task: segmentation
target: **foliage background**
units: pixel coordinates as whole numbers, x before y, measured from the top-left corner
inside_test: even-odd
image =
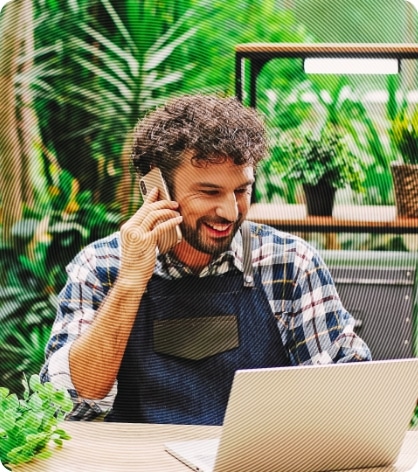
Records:
[[[138,120],[151,108],[173,95],[196,92],[234,95],[234,45],[248,42],[416,42],[416,12],[405,0],[228,0],[14,0],[0,12],[0,88],[2,95],[0,138],[0,326],[0,384],[19,392],[22,373],[29,375],[39,370],[56,307],[56,297],[65,280],[65,266],[84,245],[117,229],[140,204],[134,177],[129,166],[130,131]],[[271,61],[259,77],[259,109],[265,115],[272,142],[272,153],[259,172],[258,198],[298,202],[300,195],[294,183],[284,186],[279,176],[272,178],[271,169],[281,154],[274,141],[281,132],[298,128],[316,128],[319,117],[344,127],[368,167],[364,203],[382,204],[393,201],[389,164],[396,156],[387,137],[387,123],[394,118],[398,105],[396,93],[410,91],[416,82],[416,72],[413,64],[407,64],[401,80],[384,81],[380,78],[344,79],[333,77],[305,78],[298,61]],[[366,106],[361,98],[370,91],[383,88],[389,92],[388,104]],[[383,244],[366,235],[357,247],[376,248]],[[316,98],[315,104],[301,99],[307,91]],[[343,98],[348,90],[356,91],[354,99]],[[353,247],[353,241],[345,241],[342,246]],[[383,241],[390,248],[391,241]]]

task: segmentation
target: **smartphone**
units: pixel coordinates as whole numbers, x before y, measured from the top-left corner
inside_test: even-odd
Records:
[[[159,168],[155,166],[152,170],[140,179],[140,190],[144,199],[153,188],[157,187],[159,191],[159,200],[171,200],[168,188]],[[164,253],[168,251],[182,240],[182,234],[179,225],[176,225],[173,229],[167,232],[158,242],[158,248],[160,253]]]

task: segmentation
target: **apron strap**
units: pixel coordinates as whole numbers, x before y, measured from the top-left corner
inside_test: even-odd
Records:
[[[245,220],[241,226],[242,237],[243,243],[243,269],[244,283],[244,287],[249,287],[251,288],[255,286],[254,281],[254,277],[252,263],[251,233],[250,224]]]

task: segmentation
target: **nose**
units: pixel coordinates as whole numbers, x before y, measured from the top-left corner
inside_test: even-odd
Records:
[[[221,202],[218,203],[216,210],[216,215],[227,220],[234,223],[237,219],[239,214],[235,193],[229,195],[224,197]]]

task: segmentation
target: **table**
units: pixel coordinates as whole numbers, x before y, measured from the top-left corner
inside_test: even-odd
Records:
[[[253,203],[247,215],[248,220],[269,225],[285,231],[336,233],[340,232],[359,233],[400,234],[418,234],[418,218],[401,218],[396,216],[396,206],[376,206],[338,205],[334,206],[333,217],[307,216],[306,211],[306,206],[302,204],[266,203]]]
[[[72,436],[71,440],[65,442],[62,450],[56,450],[51,458],[46,460],[38,460],[13,468],[17,472],[190,472],[189,468],[171,456],[164,450],[163,445],[166,441],[195,439],[214,438],[220,435],[221,427],[213,426],[189,426],[88,422],[65,422],[62,427]],[[412,467],[418,459],[418,431],[408,431],[399,457],[395,467],[368,469],[374,472],[405,472]]]

